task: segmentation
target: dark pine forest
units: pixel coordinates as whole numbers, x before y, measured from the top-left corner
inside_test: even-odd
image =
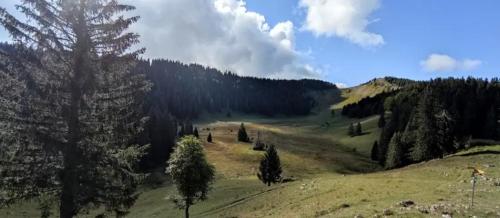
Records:
[[[343,115],[359,118],[379,114],[384,119],[381,135],[372,151],[372,158],[388,168],[399,167],[413,163],[442,157],[472,145],[474,139],[498,140],[500,136],[499,126],[500,100],[500,83],[498,79],[485,80],[472,78],[462,79],[449,78],[447,79],[436,79],[426,82],[403,82],[401,90],[366,98],[357,103],[345,106],[342,111]]]

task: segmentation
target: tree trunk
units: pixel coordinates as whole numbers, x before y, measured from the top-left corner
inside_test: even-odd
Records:
[[[73,59],[74,63],[73,70],[74,75],[71,79],[70,84],[71,99],[70,100],[68,115],[66,122],[68,126],[68,132],[67,134],[68,142],[63,149],[64,167],[62,175],[62,192],[60,198],[60,218],[71,218],[77,214],[78,210],[75,199],[79,188],[78,176],[76,170],[79,161],[82,161],[81,152],[78,146],[81,136],[79,115],[80,113],[80,106],[82,98],[83,80],[83,75],[87,67],[85,62],[86,58],[85,56],[88,52],[89,48],[87,41],[88,37],[85,32],[87,28],[86,28],[83,1],[80,1],[80,8],[78,18],[78,22],[76,25],[76,32],[77,37],[76,47],[73,53]]]
[[[271,181],[268,181],[267,184],[269,186],[271,186]]]
[[[189,207],[191,207],[187,204],[185,207],[185,218],[189,218]]]
[[[74,197],[75,188],[75,184],[72,182],[76,176],[74,172],[69,172],[72,170],[68,170],[63,173],[65,174],[63,180],[64,181],[61,195],[60,200],[60,218],[72,218],[75,214],[76,216],[76,206]]]
[[[77,214],[76,202],[75,201],[75,196],[78,192],[78,182],[76,168],[77,163],[81,157],[77,156],[78,150],[78,143],[80,135],[78,113],[79,115],[79,104],[81,96],[79,90],[72,89],[72,96],[70,106],[70,112],[67,120],[68,126],[68,142],[63,150],[64,160],[64,167],[62,175],[62,192],[60,198],[60,218],[71,218]]]

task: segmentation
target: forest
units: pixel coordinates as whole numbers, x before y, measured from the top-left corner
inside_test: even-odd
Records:
[[[248,77],[242,77],[229,72],[224,73],[218,70],[194,64],[188,65],[173,61],[165,60],[155,60],[149,61],[141,60],[133,70],[138,73],[144,72],[149,81],[153,82],[153,88],[147,95],[143,111],[150,117],[150,122],[140,138],[142,144],[150,144],[150,150],[142,162],[145,169],[150,169],[165,163],[175,144],[175,140],[180,130],[190,133],[193,129],[192,122],[203,113],[220,113],[228,117],[233,113],[259,114],[266,116],[273,116],[278,115],[293,116],[308,115],[317,103],[311,95],[314,92],[332,91],[337,89],[333,84],[326,82],[306,79],[300,80],[282,80]]]
[[[441,79],[437,78],[428,82],[409,83],[397,91],[389,93],[382,93],[373,97],[368,97],[356,103],[344,106],[341,114],[352,117],[364,117],[380,114],[380,119],[384,120],[381,133],[380,137],[372,151],[372,158],[388,168],[393,168],[441,157],[454,153],[470,146],[470,138],[498,140],[500,135],[498,122],[500,110],[500,84],[498,79],[494,78],[490,80],[467,78],[457,79],[453,78]]]

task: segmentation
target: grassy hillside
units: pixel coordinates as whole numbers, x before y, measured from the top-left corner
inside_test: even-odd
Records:
[[[400,88],[398,85],[394,84],[383,78],[378,78],[370,81],[366,83],[350,88],[342,89],[342,95],[343,100],[336,104],[332,107],[336,109],[341,109],[343,106],[357,102],[362,99],[366,97],[372,97],[383,92],[391,91]]]
[[[209,131],[213,134],[214,143],[204,143],[209,161],[216,166],[217,178],[208,200],[194,205],[191,210],[193,217],[352,217],[359,215],[366,217],[394,213],[393,217],[441,217],[443,212],[453,213],[455,217],[500,217],[500,186],[494,186],[496,182],[500,183],[500,146],[492,146],[471,149],[445,158],[390,171],[381,171],[380,167],[369,159],[372,142],[377,139],[380,132],[376,125],[377,121],[376,116],[361,120],[353,120],[338,116],[331,117],[327,109],[319,110],[312,116],[293,118],[279,117],[271,118],[234,114],[232,118],[221,116],[211,116],[201,120],[198,126],[201,138],[205,139]],[[267,187],[255,177],[259,161],[264,153],[251,150],[251,144],[236,142],[237,130],[241,122],[245,122],[250,137],[255,138],[258,131],[266,143],[276,144],[281,159],[285,177],[291,177],[296,181]],[[175,208],[169,197],[176,195],[176,190],[167,179],[163,184],[156,188],[143,187],[143,192],[128,217],[182,217],[182,211]],[[0,217],[35,217],[39,215],[34,202],[27,202],[0,211]],[[476,205],[473,209],[468,208],[471,191],[469,166],[478,166],[486,171],[486,177],[479,180],[476,196]],[[352,122],[361,122],[365,132],[363,136],[353,137],[347,136],[347,127]],[[415,201],[415,205],[407,208],[397,204],[405,200]],[[92,211],[81,217],[93,217],[96,211]],[[334,100],[335,96],[324,93],[326,99]]]
[[[415,165],[401,169],[383,172],[367,158],[372,132],[358,139],[345,136],[345,126],[317,127],[293,125],[285,121],[270,123],[246,123],[251,135],[255,137],[256,131],[262,131],[264,140],[278,145],[286,177],[294,177],[297,181],[273,186],[269,188],[258,181],[255,175],[262,152],[251,151],[249,144],[235,142],[235,133],[240,122],[216,122],[204,126],[202,136],[206,135],[206,128],[210,128],[216,143],[205,145],[209,159],[217,168],[218,178],[209,200],[193,207],[193,216],[198,217],[353,217],[359,214],[369,217],[375,214],[382,215],[387,208],[399,217],[440,217],[443,212],[452,212],[457,217],[465,217],[473,214],[479,217],[496,217],[500,215],[500,209],[496,199],[500,199],[499,187],[492,185],[500,176],[500,160],[496,152],[500,152],[500,146],[495,146],[467,151],[444,159]],[[176,193],[174,189],[166,184],[164,188],[148,191],[143,194],[130,216],[137,217],[177,217],[182,215],[182,211],[174,209],[172,205],[165,197]],[[479,180],[476,207],[472,210],[467,209],[470,195],[470,166],[484,167],[487,172],[486,179]],[[396,204],[404,200],[413,200],[417,206],[409,208],[404,208]],[[368,127],[374,125],[374,117],[362,122]],[[429,214],[422,213],[418,210],[428,210]],[[377,132],[372,127],[367,130]],[[347,124],[347,120],[338,120]]]

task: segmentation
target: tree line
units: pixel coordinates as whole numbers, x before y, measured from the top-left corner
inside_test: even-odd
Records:
[[[151,148],[141,163],[144,169],[152,168],[165,163],[175,144],[175,139],[181,136],[180,132],[203,112],[214,113],[221,113],[231,117],[231,112],[238,112],[258,114],[267,116],[282,115],[293,116],[310,114],[311,109],[317,104],[309,92],[337,89],[333,84],[326,82],[306,79],[300,80],[281,80],[239,76],[230,72],[222,72],[216,69],[194,64],[183,64],[179,62],[160,59],[154,60],[140,60],[133,71],[139,73],[144,73],[149,81],[153,84],[152,89],[146,96],[144,111],[149,117],[150,121],[140,139],[141,144],[150,144]]]
[[[383,128],[379,139],[374,145],[372,152],[372,158],[388,168],[400,167],[413,163],[442,157],[467,147],[471,138],[499,140],[500,134],[499,130],[500,96],[500,84],[498,79],[494,78],[490,80],[470,78],[464,78],[458,79],[454,78],[440,79],[410,85],[390,95],[381,94],[378,103],[372,99],[359,102],[357,108],[366,109],[360,114],[372,115],[380,113],[379,127]],[[383,104],[383,110],[376,112],[371,109]],[[347,111],[354,106],[346,106]]]

